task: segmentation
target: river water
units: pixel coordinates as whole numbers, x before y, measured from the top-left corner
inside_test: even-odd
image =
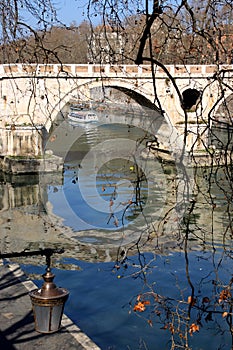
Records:
[[[187,348],[194,349],[232,349],[232,306],[231,302],[232,256],[232,212],[231,167],[197,169],[183,168],[178,164],[163,164],[156,159],[144,157],[146,141],[154,140],[153,134],[159,136],[166,129],[160,121],[154,125],[142,123],[133,124],[131,117],[123,122],[111,121],[105,116],[104,122],[83,126],[70,124],[66,121],[54,130],[46,147],[64,158],[64,172],[62,176],[8,177],[2,174],[1,191],[1,251],[38,249],[46,246],[59,247],[63,246],[66,250],[64,256],[53,259],[56,284],[69,288],[70,294],[65,310],[66,314],[104,350],[142,349],[151,350]],[[40,286],[42,281],[38,276],[45,272],[39,261],[20,259],[20,263],[25,272]]]

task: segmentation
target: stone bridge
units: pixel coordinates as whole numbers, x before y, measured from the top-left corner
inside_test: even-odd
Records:
[[[70,104],[75,101],[87,101],[102,104],[109,93],[105,95],[104,91],[111,90],[117,91],[118,95],[114,93],[114,102],[121,106],[136,106],[135,102],[141,107],[150,110],[150,115],[162,118],[173,134],[173,140],[182,140],[186,124],[188,133],[186,148],[188,152],[192,148],[199,149],[208,144],[208,135],[206,128],[210,121],[222,116],[223,112],[224,101],[230,101],[233,84],[233,66],[226,65],[218,67],[214,66],[193,65],[181,66],[166,66],[167,73],[159,67],[155,67],[153,74],[150,66],[146,65],[139,66],[131,65],[114,66],[106,65],[100,65],[50,64],[46,65],[38,64],[13,64],[9,65],[0,65],[0,156],[38,156],[43,155],[46,140],[56,125],[67,116]],[[155,79],[155,85],[152,78],[154,73]]]

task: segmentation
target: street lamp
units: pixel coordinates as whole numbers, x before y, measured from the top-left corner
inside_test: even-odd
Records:
[[[34,317],[35,323],[35,331],[42,333],[53,333],[59,330],[61,326],[61,321],[65,303],[68,298],[69,294],[68,290],[64,288],[60,288],[56,286],[53,282],[55,275],[51,272],[50,265],[50,256],[46,256],[47,261],[47,265],[46,272],[43,276],[44,282],[42,288],[36,290],[29,293],[31,299]]]
[[[35,328],[37,332],[44,333],[51,333],[55,332],[59,330],[61,325],[61,321],[65,303],[68,298],[69,294],[68,290],[64,288],[59,288],[52,282],[55,276],[51,271],[51,256],[55,253],[60,254],[64,252],[64,249],[55,249],[47,248],[36,251],[28,251],[0,254],[0,259],[6,259],[14,257],[18,257],[39,256],[46,256],[46,273],[42,275],[44,282],[42,288],[33,291],[29,293],[31,299],[34,316],[35,324]]]

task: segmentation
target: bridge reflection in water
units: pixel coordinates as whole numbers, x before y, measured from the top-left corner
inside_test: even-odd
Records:
[[[2,174],[1,185],[1,232],[1,252],[7,252],[38,249],[46,247],[65,247],[65,256],[90,261],[115,261],[119,247],[129,247],[138,242],[138,246],[130,252],[131,255],[137,252],[138,247],[144,251],[156,251],[166,253],[171,250],[179,250],[183,242],[182,223],[194,199],[196,203],[189,226],[189,249],[202,249],[203,245],[212,247],[213,241],[220,245],[223,239],[222,234],[228,225],[230,213],[228,203],[224,197],[220,187],[212,185],[211,190],[215,205],[214,209],[206,194],[209,190],[208,169],[200,170],[197,178],[200,194],[192,193],[194,178],[189,178],[189,193],[184,193],[187,183],[182,183],[182,171],[177,164],[162,164],[155,160],[142,160],[133,147],[140,145],[139,150],[143,149],[146,140],[142,134],[142,130],[128,125],[114,124],[110,127],[105,124],[84,128],[68,149],[59,149],[65,158],[65,170],[63,175],[49,174],[37,176],[28,175],[12,176]],[[135,202],[135,186],[139,173],[135,174],[136,165],[132,160],[136,155],[141,174],[145,178],[140,184],[140,201],[135,206],[128,205],[129,201]],[[75,132],[81,128],[66,123],[66,129],[62,129],[63,134],[69,131]],[[111,200],[117,201],[116,183],[122,192],[117,206],[110,205]],[[124,146],[115,151],[116,141]],[[131,144],[122,142],[131,135]],[[223,185],[227,193],[227,181]],[[219,179],[225,177],[219,173]],[[92,199],[92,193],[97,197]],[[125,215],[124,226],[122,219]],[[102,149],[103,145],[109,148]],[[224,238],[229,238],[227,233]]]

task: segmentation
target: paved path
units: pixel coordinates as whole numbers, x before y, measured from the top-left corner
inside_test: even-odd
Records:
[[[20,268],[16,263],[11,265],[0,265],[0,350],[72,350],[100,350],[100,348],[96,345],[68,318],[64,314],[62,321],[62,328],[58,332],[51,334],[43,334],[39,333],[34,330],[34,322],[30,298],[28,293],[36,288],[33,282],[27,279]]]

